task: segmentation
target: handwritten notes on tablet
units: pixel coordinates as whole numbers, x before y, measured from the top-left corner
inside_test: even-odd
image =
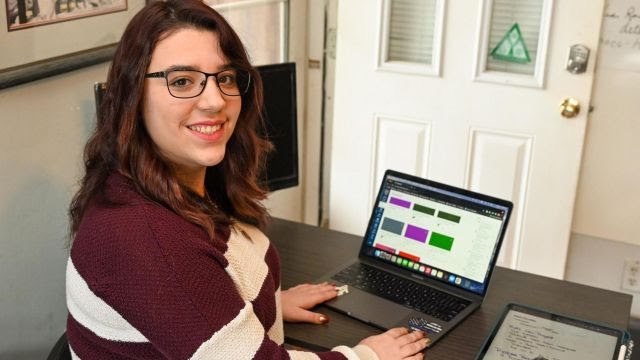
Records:
[[[615,349],[617,339],[615,337],[571,324],[559,322],[514,310],[510,310],[492,342],[484,360],[502,359],[509,360],[591,360],[612,359]]]

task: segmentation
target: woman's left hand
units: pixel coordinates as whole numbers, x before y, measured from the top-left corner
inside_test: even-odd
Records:
[[[312,312],[308,310],[317,305],[336,297],[337,293],[335,285],[330,284],[325,282],[321,284],[305,284],[299,285],[281,292],[281,299],[283,316],[283,320],[289,322],[306,322],[318,324],[323,324],[328,322],[328,316],[321,314]]]

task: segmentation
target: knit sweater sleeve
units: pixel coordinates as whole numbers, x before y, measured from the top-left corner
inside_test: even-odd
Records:
[[[67,269],[68,337],[74,356],[84,359],[129,358],[152,359],[362,359],[376,358],[368,347],[337,347],[334,351],[316,354],[287,351],[282,345],[282,320],[278,297],[280,289],[278,256],[275,250],[257,230],[251,234],[252,228],[218,231],[215,241],[208,240],[203,231],[163,208],[150,204],[113,208],[94,209],[88,213],[75,239]]]

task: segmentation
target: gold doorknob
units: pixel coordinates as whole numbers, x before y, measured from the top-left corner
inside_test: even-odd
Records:
[[[562,116],[568,118],[572,118],[578,115],[580,111],[580,106],[579,101],[573,98],[566,98],[561,102],[560,107],[560,112]]]

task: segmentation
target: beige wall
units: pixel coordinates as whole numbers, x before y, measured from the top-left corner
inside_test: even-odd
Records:
[[[85,142],[94,125],[95,112],[92,91],[94,82],[105,80],[108,65],[104,64],[0,91],[0,112],[3,129],[0,133],[0,359],[43,359],[64,330],[66,315],[64,287],[64,276],[67,254],[65,246],[68,231],[67,208],[81,171],[81,153]]]

